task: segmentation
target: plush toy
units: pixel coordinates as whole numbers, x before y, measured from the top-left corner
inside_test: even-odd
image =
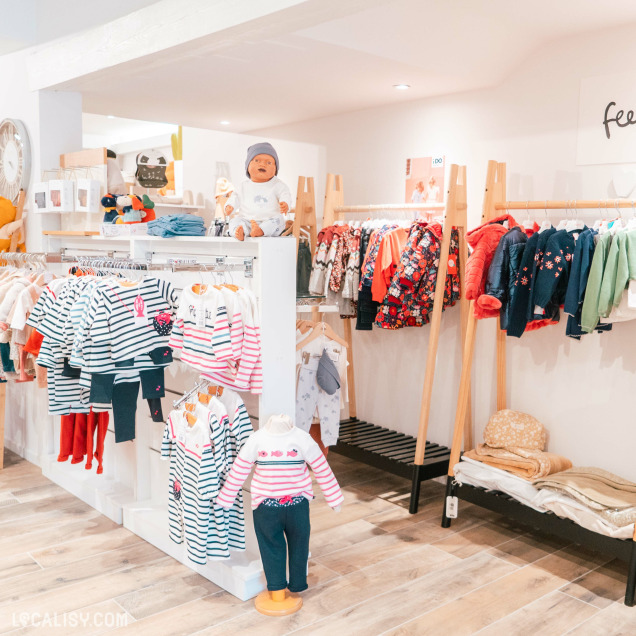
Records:
[[[260,142],[249,147],[245,164],[246,174],[250,180],[243,181],[238,192],[238,211],[229,222],[230,235],[242,241],[245,236],[257,237],[262,236],[280,236],[285,228],[285,220],[283,215],[289,211],[292,202],[290,190],[285,183],[278,178],[279,162],[277,154],[272,145],[266,142]],[[234,206],[226,204],[225,212],[230,214],[236,210]]]
[[[117,197],[117,206],[120,208],[119,215],[115,222],[117,224],[127,224],[140,223],[142,219],[141,211],[142,205],[138,197],[126,195]]]
[[[16,208],[10,200],[0,196],[0,252],[7,252],[10,248],[11,240],[15,232],[20,232],[19,240],[17,250],[21,252],[25,251],[24,239],[23,220],[15,221],[16,212]]]
[[[226,209],[231,211],[236,205],[236,198],[234,195],[234,187],[228,179],[221,177],[216,181],[215,199],[216,203],[215,218],[223,219],[226,214]]]
[[[145,215],[141,221],[146,223],[152,221],[156,219],[156,214],[154,210],[155,204],[150,198],[147,194],[144,194],[142,200],[143,206],[143,210],[145,213]]]
[[[118,217],[117,206],[117,199],[115,195],[108,193],[101,200],[101,204],[104,208],[105,211],[103,219],[104,224],[114,223]]]

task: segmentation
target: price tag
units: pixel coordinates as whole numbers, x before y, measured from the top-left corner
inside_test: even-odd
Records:
[[[204,303],[200,303],[196,308],[196,326],[201,328],[205,328],[205,314],[206,312]]]
[[[458,498],[455,496],[446,496],[446,516],[452,519],[457,518],[458,512]]]

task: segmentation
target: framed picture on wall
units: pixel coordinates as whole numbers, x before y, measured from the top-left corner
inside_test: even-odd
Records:
[[[445,156],[431,156],[420,158],[410,158],[406,160],[405,203],[444,203]]]

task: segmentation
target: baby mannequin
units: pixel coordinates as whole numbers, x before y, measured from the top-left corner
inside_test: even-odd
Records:
[[[249,180],[243,181],[235,195],[225,205],[224,211],[226,215],[236,212],[229,222],[230,235],[240,240],[244,240],[245,236],[257,237],[262,236],[280,236],[286,226],[284,216],[289,210],[292,202],[290,190],[277,176],[279,168],[278,156],[272,145],[266,142],[262,142],[253,145],[248,148],[245,166]]]
[[[309,500],[313,499],[312,481],[307,466],[311,466],[328,504],[338,512],[343,499],[338,483],[322,452],[309,434],[295,427],[290,417],[285,415],[273,415],[263,427],[251,435],[241,450],[216,501],[217,505],[226,508],[230,507],[240,488],[255,465],[251,489],[254,525],[267,581],[267,588],[270,593],[265,600],[284,601],[286,587],[292,594],[307,590],[307,565],[309,550]],[[287,556],[289,552],[289,584],[287,580]]]

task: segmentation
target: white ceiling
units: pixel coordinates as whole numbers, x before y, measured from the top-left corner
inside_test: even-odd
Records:
[[[0,0],[0,55],[6,54],[76,33],[128,14],[157,2],[157,0],[86,0]]]
[[[591,31],[636,23],[636,3],[632,0],[613,0],[601,3],[595,0],[465,0],[375,0],[364,6],[358,1],[342,0],[341,5],[351,4],[352,13],[329,21],[317,16],[315,24],[295,31],[253,32],[242,38],[228,37],[224,44],[203,38],[66,82],[57,88],[82,91],[86,112],[220,129],[220,120],[232,122],[225,130],[242,132],[403,101],[497,85],[534,51],[553,40]],[[391,87],[398,82],[411,84],[410,91],[396,91]],[[112,98],[115,86],[118,99]]]

